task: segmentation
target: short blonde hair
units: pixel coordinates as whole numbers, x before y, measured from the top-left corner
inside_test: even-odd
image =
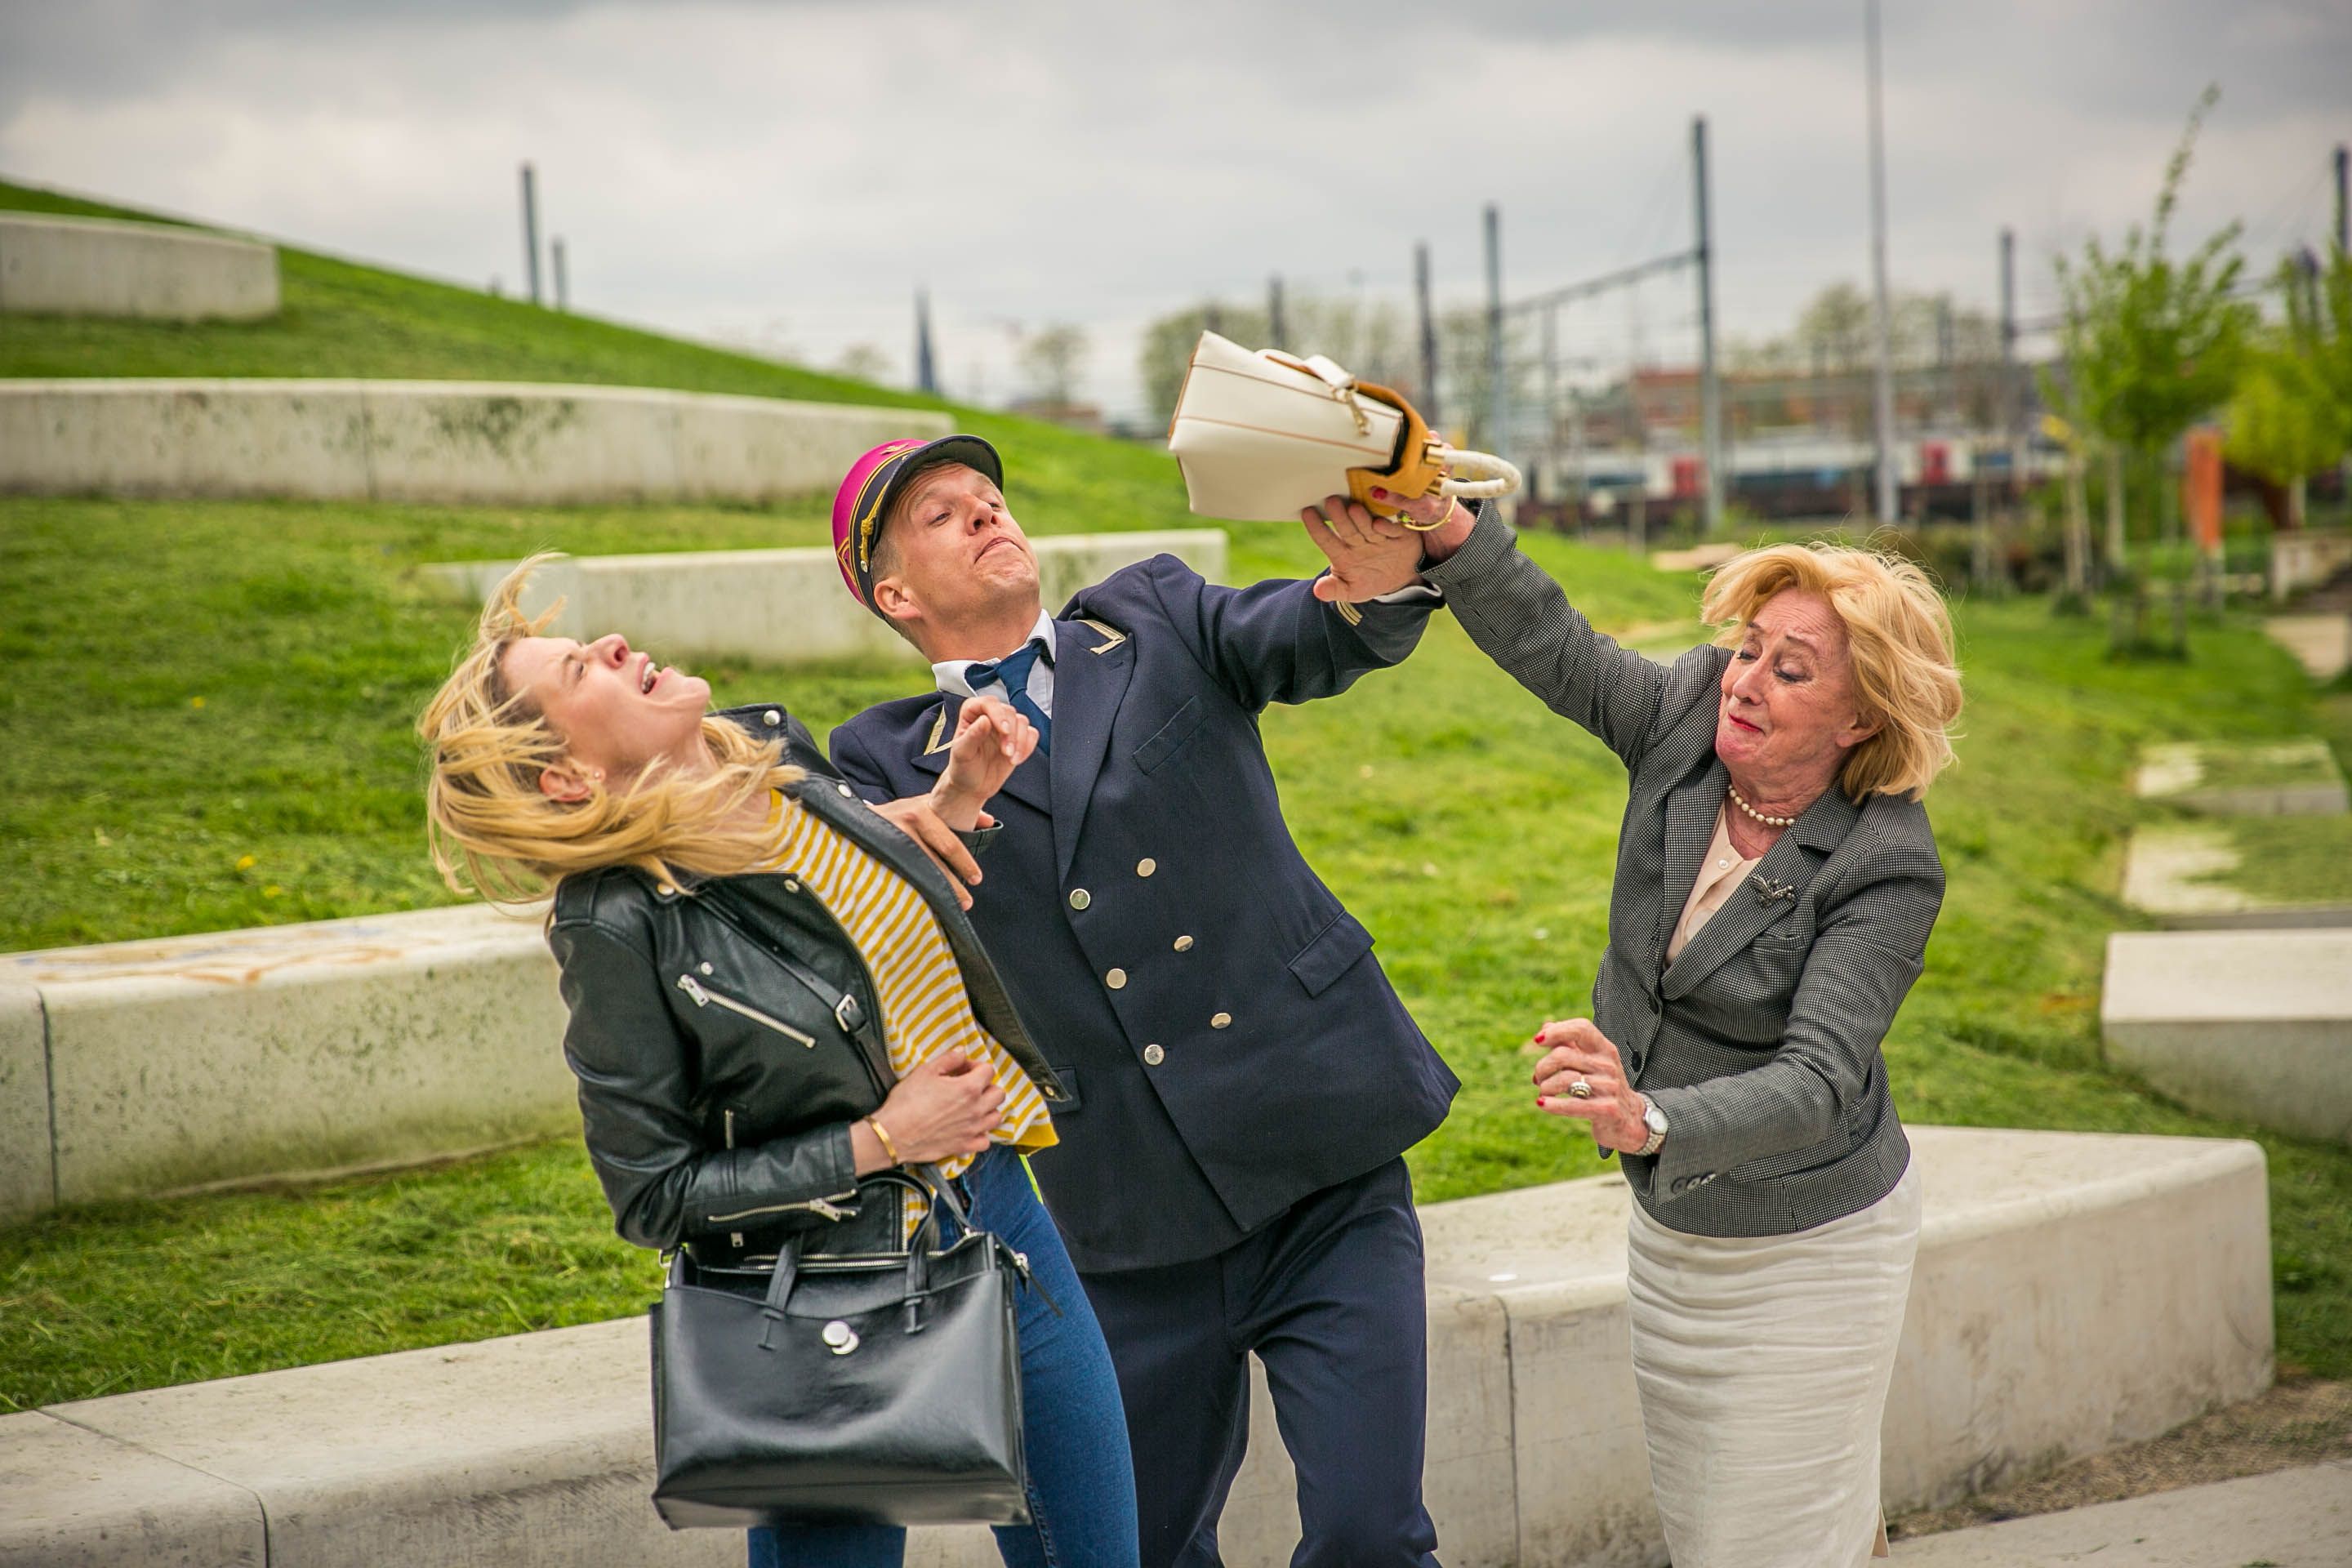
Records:
[[[520,603],[532,572],[554,555],[544,552],[523,562],[493,590],[473,639],[417,721],[430,756],[426,789],[428,837],[435,863],[450,888],[503,903],[526,902],[546,895],[566,876],[618,865],[635,866],[661,882],[675,883],[681,874],[730,876],[753,869],[774,847],[763,830],[743,826],[740,807],[764,791],[797,783],[803,770],[781,763],[782,742],[761,742],[728,721],[706,716],[701,734],[719,766],[694,778],[660,767],[645,769],[616,795],[593,778],[585,799],[556,801],[539,787],[543,770],[566,759],[568,747],[526,694],[510,689],[502,659],[524,637],[541,635],[562,607],[561,601],[535,618],[523,615]]]
[[[1826,597],[1844,626],[1853,677],[1864,720],[1881,725],[1877,732],[1851,749],[1838,783],[1857,802],[1877,793],[1919,799],[1954,756],[1949,736],[1963,702],[1949,612],[1932,581],[1916,563],[1871,550],[1818,542],[1780,544],[1748,552],[1727,563],[1709,581],[1702,602],[1703,619],[1719,628],[1718,645],[1736,646],[1746,627],[1771,597],[1793,587]]]

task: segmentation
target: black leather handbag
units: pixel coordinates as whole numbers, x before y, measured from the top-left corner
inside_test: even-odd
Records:
[[[674,1258],[663,1298],[651,1310],[657,1509],[671,1529],[803,1524],[1028,1523],[1014,1291],[1026,1279],[1026,1262],[992,1233],[972,1229],[951,1184],[929,1172],[887,1172],[861,1182],[861,1193],[879,1200],[887,1187],[912,1188],[931,1203],[906,1253],[810,1255],[795,1238],[770,1272],[698,1268],[683,1250]],[[941,1212],[955,1218],[962,1233],[947,1247],[938,1245]]]

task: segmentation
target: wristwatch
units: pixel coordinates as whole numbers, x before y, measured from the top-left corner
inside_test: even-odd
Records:
[[[1669,1127],[1666,1116],[1652,1099],[1644,1095],[1643,1119],[1649,1130],[1648,1137],[1639,1150],[1634,1152],[1638,1156],[1646,1157],[1655,1154],[1666,1138]]]

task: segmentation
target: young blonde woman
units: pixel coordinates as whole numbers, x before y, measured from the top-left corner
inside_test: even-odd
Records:
[[[553,894],[549,933],[570,1016],[563,1050],[579,1081],[585,1142],[623,1237],[647,1248],[684,1247],[703,1267],[760,1267],[796,1235],[813,1253],[898,1249],[911,1218],[895,1203],[856,1202],[858,1178],[897,1164],[933,1164],[963,1185],[972,1220],[1020,1250],[1061,1315],[1024,1290],[1018,1318],[1032,1525],[996,1531],[1004,1563],[1133,1564],[1137,1552],[1132,1471],[1113,1365],[1062,1243],[1023,1165],[1023,1153],[1054,1142],[1049,1103],[1064,1093],[1012,1006],[935,856],[976,876],[951,836],[979,828],[982,805],[1035,745],[1035,731],[1003,702],[968,705],[931,796],[877,811],[827,774],[782,761],[790,727],[779,705],[710,714],[708,683],[635,651],[617,634],[585,643],[547,635],[519,608],[530,562],[499,585],[472,644],[419,721],[432,757],[426,798],[436,860],[453,886],[506,900]],[[858,1568],[902,1562],[904,1531],[882,1525],[753,1530],[750,1563]]]

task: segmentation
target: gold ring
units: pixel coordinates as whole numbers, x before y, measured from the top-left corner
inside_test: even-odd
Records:
[[[1570,1098],[1580,1100],[1589,1099],[1592,1092],[1591,1086],[1580,1077],[1573,1081],[1569,1088],[1567,1092]]]

